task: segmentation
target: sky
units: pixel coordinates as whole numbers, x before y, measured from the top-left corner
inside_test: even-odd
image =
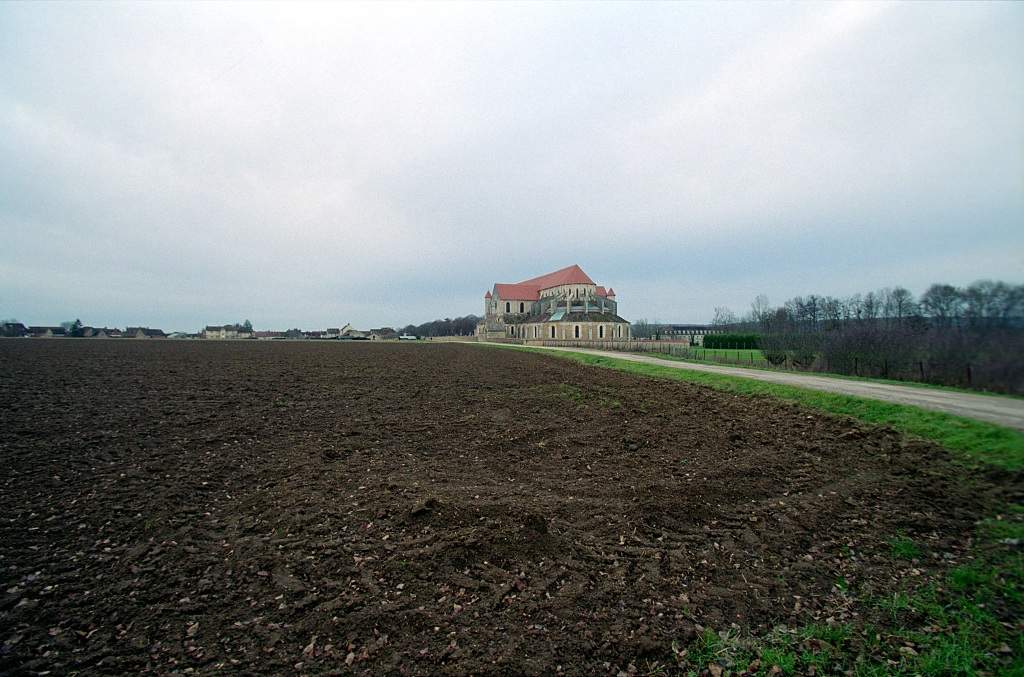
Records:
[[[809,293],[844,295],[900,284],[919,294],[933,281],[964,285],[982,277],[1024,283],[1024,3],[422,3],[418,4],[42,3],[0,2],[0,317],[50,325],[79,316],[86,324],[187,330],[248,319],[259,329],[396,326],[483,312],[483,293],[496,282],[515,282],[576,263],[618,295],[620,316],[668,322],[707,322],[718,305],[743,313],[758,293],[777,303]]]

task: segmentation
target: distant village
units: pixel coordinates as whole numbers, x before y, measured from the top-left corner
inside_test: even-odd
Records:
[[[209,325],[197,333],[179,332],[166,332],[158,328],[142,327],[113,328],[88,326],[77,321],[63,323],[59,326],[28,326],[16,321],[0,321],[0,337],[15,338],[50,338],[185,339],[222,340],[248,339],[255,340],[300,340],[304,339],[325,340],[350,340],[354,341],[416,339],[415,335],[402,335],[392,328],[388,327],[363,331],[348,325],[320,330],[301,330],[296,328],[283,331],[256,331],[248,321],[241,324]]]

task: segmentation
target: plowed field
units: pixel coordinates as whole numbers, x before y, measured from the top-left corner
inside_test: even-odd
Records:
[[[760,633],[776,625],[851,618],[845,587],[883,593],[958,562],[976,520],[989,513],[1006,492],[983,478],[968,481],[940,448],[766,399],[742,398],[682,383],[655,381],[539,355],[459,345],[51,340],[0,340],[0,673],[184,671],[503,674],[540,673],[604,674],[675,661],[672,645],[685,646],[702,627]],[[928,546],[924,561],[900,564],[890,556],[890,539],[899,533]]]

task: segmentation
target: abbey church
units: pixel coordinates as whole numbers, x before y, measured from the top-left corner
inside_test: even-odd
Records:
[[[485,316],[476,329],[479,339],[509,338],[526,340],[586,341],[621,340],[630,338],[629,322],[618,316],[614,289],[598,285],[576,264],[553,272],[513,284],[497,283],[484,296]]]

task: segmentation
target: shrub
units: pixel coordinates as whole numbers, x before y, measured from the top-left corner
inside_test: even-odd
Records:
[[[704,337],[703,346],[710,349],[746,349],[755,350],[760,348],[760,335],[756,334],[726,333],[719,334],[709,334]]]

